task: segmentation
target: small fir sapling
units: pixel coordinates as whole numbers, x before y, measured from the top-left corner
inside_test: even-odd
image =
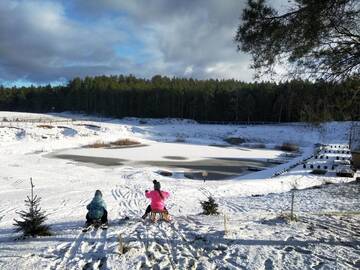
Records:
[[[34,187],[31,177],[30,179],[31,187],[31,197],[27,196],[27,199],[25,200],[25,204],[29,209],[26,211],[15,212],[20,215],[21,220],[14,219],[14,226],[16,227],[15,232],[22,232],[24,237],[33,236],[31,237],[40,236],[47,236],[51,235],[49,226],[43,224],[47,217],[44,211],[41,211],[40,202],[41,198],[36,195],[35,196],[33,191]]]
[[[204,216],[205,215],[217,215],[219,214],[218,209],[218,204],[217,204],[212,196],[209,196],[207,201],[200,201],[201,206],[202,206]]]

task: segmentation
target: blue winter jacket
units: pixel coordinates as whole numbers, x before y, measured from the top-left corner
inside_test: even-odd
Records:
[[[90,219],[101,219],[104,213],[104,210],[106,210],[106,205],[101,195],[95,195],[91,202],[87,206],[88,212]]]

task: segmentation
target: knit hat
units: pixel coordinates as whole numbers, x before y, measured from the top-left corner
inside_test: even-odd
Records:
[[[161,188],[160,182],[156,181],[158,180],[153,180],[154,188],[156,190],[160,190]]]
[[[95,195],[95,196],[99,196],[102,197],[102,192],[100,190],[96,190]]]

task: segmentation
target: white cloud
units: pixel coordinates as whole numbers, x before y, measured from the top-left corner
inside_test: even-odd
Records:
[[[217,76],[226,79],[236,79],[246,81],[250,81],[251,79],[251,72],[249,72],[249,67],[246,66],[248,65],[240,65],[236,63],[235,64],[230,62],[219,62],[217,63],[209,66],[205,68],[205,71],[209,78]]]
[[[191,75],[193,72],[193,66],[191,65],[189,66],[188,66],[185,68],[184,75],[187,76]]]
[[[155,67],[162,67],[158,69],[165,74],[174,73],[179,76],[188,74],[183,71],[192,65],[192,76],[199,78],[208,78],[210,75],[215,78],[233,78],[246,80],[250,81],[253,73],[249,68],[250,60],[248,56],[237,52],[233,39],[239,20],[243,4],[237,0],[217,1],[184,1],[175,3],[170,1],[148,1],[146,10],[142,8],[141,1],[134,0],[127,8],[136,32],[142,32],[145,37],[144,41],[155,56]],[[119,8],[119,1],[107,1],[108,7]],[[222,68],[209,73],[205,70],[210,66]]]
[[[127,33],[116,27],[117,20],[102,19],[90,24],[75,20],[67,16],[63,5],[49,1],[18,1],[2,0],[0,7],[0,67],[2,71],[0,79],[7,80],[25,79],[35,82],[46,82],[55,81],[62,78],[70,78],[77,76],[126,72],[128,63],[117,56],[113,48],[116,44],[125,41]]]
[[[129,73],[144,77],[150,77],[156,74],[172,76],[193,76],[197,78],[234,78],[244,80],[251,80],[252,71],[249,70],[249,57],[237,52],[233,39],[240,18],[243,2],[236,0],[219,1],[215,0],[185,0],[181,1],[151,0],[146,1],[134,0],[74,0],[74,2],[49,0],[40,1],[32,0],[1,0],[0,7],[0,80],[8,80],[25,79],[36,82],[46,82],[78,76],[102,74]],[[140,44],[139,49],[128,56],[115,51],[119,45],[124,44],[130,47],[135,43]]]

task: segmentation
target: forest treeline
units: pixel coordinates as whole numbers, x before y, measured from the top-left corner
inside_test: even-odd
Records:
[[[360,120],[360,97],[359,80],[351,79],[341,83],[314,82],[297,80],[279,83],[264,82],[258,83],[249,83],[233,80],[200,80],[180,78],[170,78],[157,75],[150,79],[137,78],[131,75],[127,76],[118,76],[107,76],[87,77],[83,79],[76,78],[68,82],[67,86],[44,86],[18,87],[6,88],[0,85],[0,110],[35,112],[51,112],[72,111],[116,117],[144,117],[159,118],[168,117],[193,119],[201,121],[256,121],[289,122],[299,121],[316,122],[335,120]]]

